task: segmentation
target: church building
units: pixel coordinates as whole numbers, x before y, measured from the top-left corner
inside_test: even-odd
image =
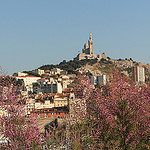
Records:
[[[84,48],[82,49],[82,53],[79,53],[75,59],[79,60],[90,59],[96,59],[97,58],[99,60],[103,59],[101,58],[107,59],[106,55],[105,54],[105,53],[100,54],[96,55],[94,54],[93,43],[91,32],[90,31],[90,36],[88,41],[88,45],[87,43],[84,44]]]

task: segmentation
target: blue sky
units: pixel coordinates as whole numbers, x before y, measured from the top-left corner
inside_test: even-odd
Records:
[[[92,33],[94,44],[94,53],[96,54],[105,52],[107,56],[114,59],[125,58],[131,58],[136,61],[141,62],[150,63],[150,0],[23,0],[0,0],[0,66],[8,71],[8,75],[14,72],[35,69],[43,65],[50,64],[57,64],[63,60],[71,60],[80,52],[84,44],[88,40],[90,31]]]

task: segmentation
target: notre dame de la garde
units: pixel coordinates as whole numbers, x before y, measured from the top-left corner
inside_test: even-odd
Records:
[[[79,60],[90,59],[96,59],[97,58],[99,60],[103,59],[101,58],[107,59],[106,54],[104,53],[96,55],[94,54],[93,43],[91,32],[90,31],[90,36],[88,41],[88,45],[87,43],[84,44],[84,48],[82,49],[82,53],[79,53],[75,59]]]

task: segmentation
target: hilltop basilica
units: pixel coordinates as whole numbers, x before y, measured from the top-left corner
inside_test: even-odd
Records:
[[[91,32],[90,31],[90,36],[88,41],[88,45],[87,43],[84,44],[84,48],[82,49],[82,53],[79,53],[75,59],[79,60],[88,59],[96,59],[97,58],[99,60],[103,59],[101,58],[107,59],[106,54],[104,53],[96,55],[94,54],[93,43]]]

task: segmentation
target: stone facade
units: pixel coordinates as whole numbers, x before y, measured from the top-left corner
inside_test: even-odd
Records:
[[[45,71],[40,69],[34,69],[36,70],[32,70],[32,72],[37,74],[41,76],[41,75],[45,73]]]
[[[82,49],[82,53],[79,53],[75,59],[79,60],[90,59],[96,59],[101,60],[102,58],[107,59],[106,54],[105,53],[96,55],[94,54],[93,43],[91,32],[90,31],[90,36],[88,41],[88,45],[87,43],[84,44],[84,48]]]

